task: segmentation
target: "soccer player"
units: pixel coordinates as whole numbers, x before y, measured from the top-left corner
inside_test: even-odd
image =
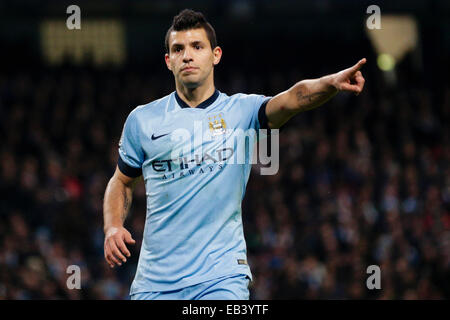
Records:
[[[190,10],[184,10],[174,18],[165,38],[166,53],[165,60],[167,67],[174,75],[176,90],[165,97],[134,109],[127,117],[119,144],[118,165],[106,188],[104,199],[105,260],[112,267],[125,263],[130,255],[127,245],[136,243],[123,225],[131,204],[133,189],[137,179],[142,175],[145,182],[147,209],[144,233],[136,274],[130,290],[131,299],[250,299],[248,286],[252,276],[248,263],[241,214],[241,205],[252,164],[229,164],[224,160],[235,151],[223,147],[223,139],[235,129],[277,129],[298,113],[320,106],[340,91],[361,93],[365,80],[359,70],[366,61],[362,59],[355,65],[339,72],[316,79],[300,81],[287,90],[273,97],[253,94],[237,94],[230,96],[217,90],[214,84],[214,68],[221,60],[222,50],[217,44],[214,30],[201,13]],[[194,136],[199,132],[209,134],[210,138],[191,144],[187,153],[180,152],[175,158],[173,151],[182,150],[187,141],[174,139],[173,133],[180,129]],[[258,138],[251,136],[252,146]]]

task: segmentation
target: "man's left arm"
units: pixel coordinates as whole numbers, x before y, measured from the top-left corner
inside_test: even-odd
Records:
[[[366,59],[362,58],[358,63],[351,67],[334,74],[328,75],[317,79],[303,80],[297,83],[289,89],[271,98],[266,107],[266,112],[269,128],[274,129],[279,128],[291,118],[295,115],[301,112],[313,109],[323,104],[335,95],[340,91],[346,91],[358,94],[362,91],[365,81],[359,69],[366,63]]]

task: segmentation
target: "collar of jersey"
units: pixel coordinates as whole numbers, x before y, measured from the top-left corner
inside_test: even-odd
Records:
[[[219,91],[216,89],[215,89],[214,93],[207,99],[201,103],[196,107],[194,108],[199,108],[204,109],[206,108],[215,102],[219,95]],[[184,101],[180,98],[176,91],[175,92],[175,97],[177,101],[181,108],[192,108]]]

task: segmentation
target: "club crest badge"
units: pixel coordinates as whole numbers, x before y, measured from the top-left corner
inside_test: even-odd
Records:
[[[216,136],[224,134],[226,131],[226,123],[223,117],[223,113],[221,113],[217,115],[212,115],[208,117],[209,127],[212,136]]]

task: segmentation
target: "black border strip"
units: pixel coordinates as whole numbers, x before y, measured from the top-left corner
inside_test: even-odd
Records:
[[[193,301],[172,300],[160,301],[134,301],[128,300],[124,301],[108,300],[97,301],[93,300],[74,301],[62,300],[35,300],[31,301],[17,300],[0,301],[0,308],[5,314],[9,311],[17,317],[28,317],[30,309],[35,313],[44,315],[48,318],[66,319],[65,313],[48,312],[54,308],[64,308],[61,310],[70,310],[70,315],[84,318],[88,315],[95,314],[95,309],[101,310],[105,318],[110,317],[116,319],[130,317],[130,308],[137,314],[155,313],[164,315],[166,319],[227,319],[231,320],[242,319],[256,319],[260,320],[271,319],[301,319],[303,315],[312,314],[316,317],[336,318],[336,314],[341,314],[350,319],[384,319],[388,314],[397,315],[401,318],[405,319],[417,317],[422,318],[429,318],[431,310],[437,314],[445,314],[448,305],[446,300],[410,301],[339,300],[302,300],[255,300],[227,301],[223,300]],[[206,308],[215,308],[215,313],[213,317],[209,314],[199,314],[199,307]]]

